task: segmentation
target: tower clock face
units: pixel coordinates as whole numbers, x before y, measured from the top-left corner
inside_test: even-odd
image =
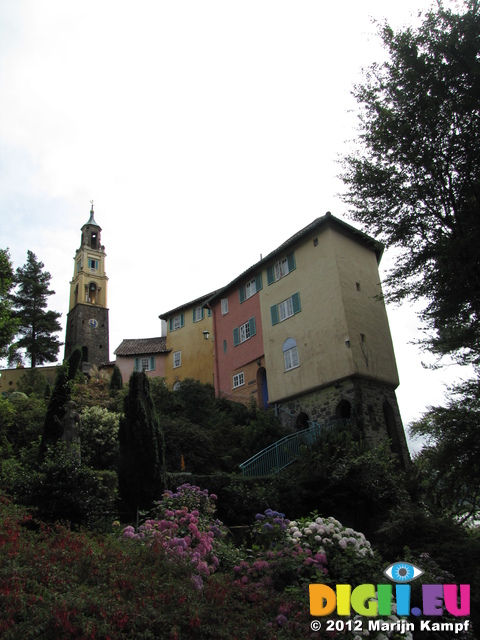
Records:
[[[96,328],[98,325],[98,321],[95,319],[90,319],[89,322],[89,326],[93,328]]]

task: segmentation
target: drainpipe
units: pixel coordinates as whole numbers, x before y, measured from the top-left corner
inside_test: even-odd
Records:
[[[206,303],[207,308],[211,309],[213,320],[213,328],[214,358],[214,381],[215,395],[218,396],[220,391],[219,386],[218,359],[217,356],[217,349],[216,338],[217,334],[216,321],[216,315],[212,306],[208,303]]]

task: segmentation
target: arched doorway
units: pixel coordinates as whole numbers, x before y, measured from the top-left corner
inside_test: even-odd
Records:
[[[339,420],[346,420],[351,418],[352,407],[350,402],[344,399],[337,404],[335,411],[335,418]]]
[[[261,409],[266,409],[268,406],[268,389],[266,371],[264,367],[260,367],[257,371],[256,379],[257,383],[257,388],[258,404]]]
[[[297,431],[301,431],[306,429],[310,426],[309,423],[309,416],[304,412],[300,412],[296,418],[295,427]]]

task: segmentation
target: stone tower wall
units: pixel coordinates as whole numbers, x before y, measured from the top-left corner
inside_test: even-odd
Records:
[[[279,417],[285,425],[295,429],[307,428],[307,420],[322,424],[347,417],[346,412],[350,411],[350,418],[355,421],[361,430],[368,445],[373,448],[390,439],[392,454],[397,457],[402,466],[409,465],[410,458],[404,430],[394,388],[388,385],[362,378],[350,378],[276,405]]]
[[[92,365],[99,365],[108,362],[109,358],[109,336],[108,309],[98,306],[82,304],[77,304],[69,313],[67,317],[67,322],[65,352],[65,356],[67,359],[75,347],[86,347],[89,354],[84,354],[84,358]],[[95,320],[97,324],[96,327],[92,326],[90,320]]]

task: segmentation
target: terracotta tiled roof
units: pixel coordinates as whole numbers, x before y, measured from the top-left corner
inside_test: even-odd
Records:
[[[166,337],[154,337],[156,338],[132,339],[124,339],[114,352],[118,356],[123,356],[142,355],[165,352],[168,352],[166,345]]]

